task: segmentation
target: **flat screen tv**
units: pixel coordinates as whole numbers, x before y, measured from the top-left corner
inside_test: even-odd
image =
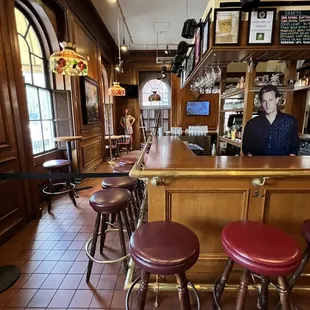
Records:
[[[139,97],[138,86],[138,85],[121,84],[120,85],[125,89],[126,93],[125,97],[130,98],[137,98]]]
[[[186,104],[186,108],[187,116],[208,116],[210,113],[210,102],[208,101],[188,101]]]

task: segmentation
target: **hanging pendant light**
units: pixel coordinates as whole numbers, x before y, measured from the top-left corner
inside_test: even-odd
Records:
[[[121,86],[120,86],[119,82],[113,82],[113,86],[109,88],[108,92],[109,96],[125,96],[126,94],[126,93],[125,89]]]
[[[63,42],[64,48],[62,51],[53,53],[50,57],[50,68],[54,74],[55,73],[71,76],[88,76],[88,62],[84,56],[78,54],[74,51],[75,47],[71,42]]]
[[[123,52],[127,52],[129,49],[130,48],[126,45],[125,40],[125,38],[123,38],[123,42],[120,48]]]
[[[157,91],[153,91],[151,95],[150,95],[148,99],[150,103],[151,102],[159,102],[161,101],[161,97],[158,93],[157,95]]]

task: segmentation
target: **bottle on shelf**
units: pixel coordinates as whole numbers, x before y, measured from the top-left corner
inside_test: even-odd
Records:
[[[215,142],[212,146],[211,155],[212,156],[216,156],[216,147]]]

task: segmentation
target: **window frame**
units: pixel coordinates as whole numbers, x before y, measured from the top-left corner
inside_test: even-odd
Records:
[[[31,75],[31,83],[26,82],[24,83],[25,89],[25,93],[27,85],[36,88],[39,94],[39,90],[42,89],[49,92],[51,108],[53,129],[54,136],[55,138],[56,132],[55,111],[52,93],[52,83],[53,79],[49,71],[49,65],[50,47],[49,43],[48,45],[47,37],[39,20],[27,6],[19,1],[15,1],[15,9],[19,10],[21,14],[23,14],[29,23],[27,27],[26,32],[22,34],[18,32],[18,28],[16,24],[17,37],[21,36],[26,44],[28,49],[30,69]],[[37,57],[42,60],[43,65],[44,75],[45,87],[39,86],[34,84],[34,80],[31,56]],[[35,34],[38,40],[42,53],[42,57],[33,53],[26,39],[27,36],[31,27],[32,27]],[[32,149],[32,154],[34,158],[40,156],[53,152],[58,150],[57,143],[54,143],[54,148],[45,150],[43,130],[42,135],[43,151],[38,153],[34,153],[33,142],[31,138],[30,122],[31,122],[29,113],[28,104],[28,99],[26,94],[27,104],[28,120],[30,136],[31,143]],[[40,113],[40,117],[39,121],[41,126],[41,131],[43,124],[44,120],[41,116],[41,106],[40,101],[38,96]],[[21,52],[20,46],[18,41],[19,50],[21,56]],[[20,57],[21,65],[23,60]]]
[[[165,79],[159,80],[167,87],[168,93],[168,105],[161,105],[157,104],[143,105],[143,90],[144,88],[147,84],[148,83],[153,80],[158,80],[157,78],[157,74],[153,74],[151,75],[150,75],[146,78],[140,83],[140,99],[139,106],[140,104],[140,109],[149,109],[160,110],[158,109],[170,110],[171,108],[171,88],[169,82]],[[160,93],[157,94],[161,95]],[[151,94],[152,93],[148,94],[151,95]]]

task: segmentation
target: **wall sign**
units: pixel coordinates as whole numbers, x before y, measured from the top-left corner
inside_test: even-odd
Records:
[[[249,25],[248,40],[248,44],[260,44],[258,45],[267,44],[272,44],[273,38],[273,32],[276,10],[277,9],[269,9],[267,10],[262,10],[252,11],[249,15]]]
[[[287,45],[305,45],[310,44],[310,11],[309,10],[305,11],[279,11],[280,25],[280,44]]]
[[[200,27],[198,27],[195,34],[195,66],[196,66],[200,59],[201,43],[201,32]]]

